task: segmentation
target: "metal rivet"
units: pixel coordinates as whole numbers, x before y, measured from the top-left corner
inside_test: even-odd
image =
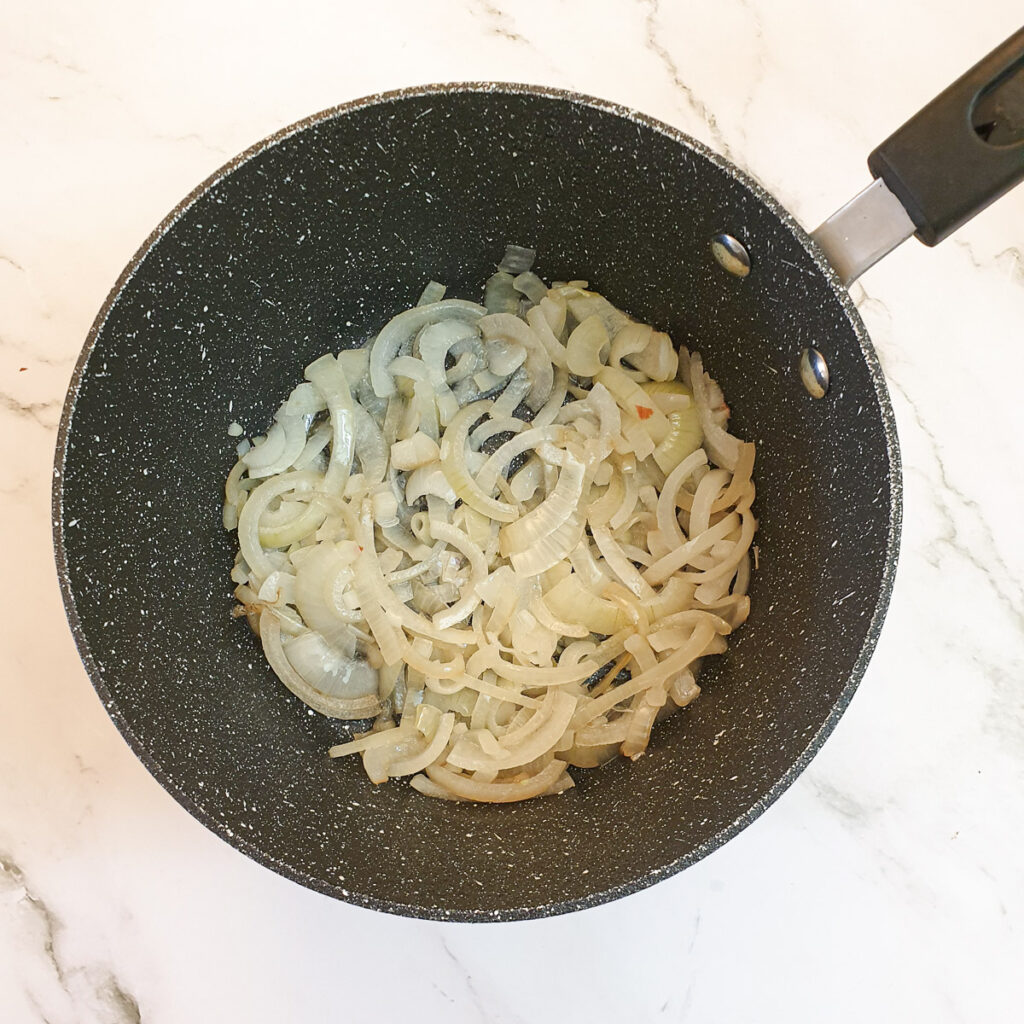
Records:
[[[822,354],[816,349],[812,347],[802,349],[800,360],[800,374],[803,385],[809,394],[815,398],[823,398],[829,389],[830,377],[828,366]]]
[[[717,262],[728,272],[739,277],[744,277],[749,274],[751,265],[750,257],[745,247],[734,237],[728,234],[722,233],[713,237],[710,244],[712,253]]]

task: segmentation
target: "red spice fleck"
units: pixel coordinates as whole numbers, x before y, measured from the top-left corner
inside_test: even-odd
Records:
[[[653,409],[645,406],[638,405],[635,406],[638,416],[641,420],[645,420],[653,414]]]
[[[19,370],[19,372],[25,372],[27,369],[27,367],[20,367]]]

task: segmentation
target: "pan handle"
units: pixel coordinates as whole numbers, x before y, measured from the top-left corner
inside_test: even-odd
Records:
[[[870,154],[867,163],[875,181],[812,233],[847,285],[912,234],[932,247],[1024,179],[1024,31],[1023,27],[924,107]]]

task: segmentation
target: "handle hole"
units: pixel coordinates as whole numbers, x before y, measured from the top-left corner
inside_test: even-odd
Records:
[[[980,93],[971,111],[971,123],[975,132],[982,141],[995,148],[1007,148],[1024,144],[1024,58],[1021,58]]]

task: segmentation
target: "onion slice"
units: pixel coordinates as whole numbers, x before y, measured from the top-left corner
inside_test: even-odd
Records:
[[[563,792],[574,784],[565,766],[595,767],[619,755],[636,759],[648,749],[656,723],[700,694],[695,679],[704,658],[725,651],[727,637],[749,616],[751,575],[756,568],[753,449],[726,431],[729,409],[701,360],[649,325],[636,322],[580,280],[547,288],[531,269],[534,252],[511,245],[486,286],[484,305],[444,297],[444,286],[431,281],[415,306],[391,318],[367,347],[318,358],[278,409],[265,435],[240,445],[225,488],[224,526],[238,530],[239,550],[230,573],[235,595],[279,680],[313,710],[341,719],[374,718],[372,729],[330,748],[331,757],[359,754],[371,782],[411,775],[413,789],[439,799],[503,803]]]

